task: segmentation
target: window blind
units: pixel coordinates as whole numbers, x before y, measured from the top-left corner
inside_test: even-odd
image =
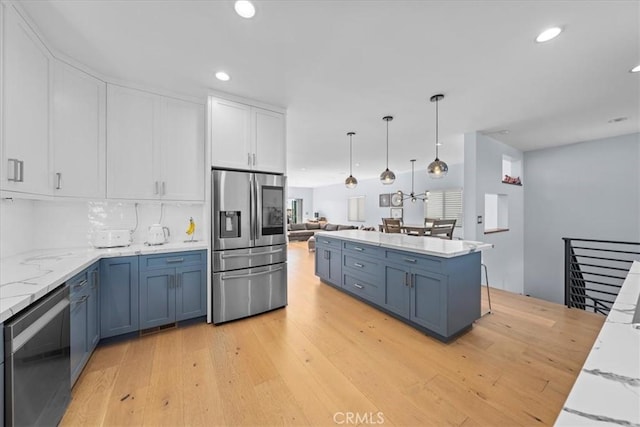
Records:
[[[428,199],[425,205],[425,217],[437,219],[456,219],[456,227],[462,227],[463,214],[462,189],[449,189],[447,190],[432,190],[428,192]]]
[[[365,221],[365,215],[364,211],[365,209],[365,196],[359,196],[357,197],[352,197],[348,199],[348,221],[356,221],[361,222]]]

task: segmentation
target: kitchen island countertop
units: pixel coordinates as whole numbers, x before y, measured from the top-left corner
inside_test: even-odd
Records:
[[[421,254],[447,258],[455,257],[473,252],[493,248],[492,244],[475,241],[461,240],[447,240],[434,237],[409,235],[400,233],[385,233],[373,231],[351,230],[343,230],[339,231],[320,232],[316,233],[316,238],[323,237],[331,238],[331,237],[392,249],[407,251]]]
[[[0,323],[22,310],[95,262],[103,258],[143,255],[159,253],[166,253],[207,249],[208,245],[206,241],[170,243],[152,246],[136,244],[126,247],[99,249],[85,247],[35,250],[0,259]]]

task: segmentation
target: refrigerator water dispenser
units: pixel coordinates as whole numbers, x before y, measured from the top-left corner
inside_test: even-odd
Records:
[[[219,234],[220,238],[236,238],[240,237],[240,223],[241,211],[220,211],[220,222],[219,220],[220,227]]]

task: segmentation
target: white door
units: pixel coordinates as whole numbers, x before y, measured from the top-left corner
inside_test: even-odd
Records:
[[[159,147],[160,174],[162,178],[162,198],[174,200],[189,200],[200,201],[204,200],[204,166],[205,162],[204,137],[204,105],[164,97],[163,108],[162,130]]]
[[[142,199],[155,199],[160,197],[161,185],[159,177],[154,174],[154,132],[158,127],[161,97],[145,92],[108,84],[107,89],[107,198]]]
[[[2,54],[3,90],[3,113],[4,133],[2,167],[0,181],[2,189],[38,194],[50,194],[49,155],[49,56],[37,38],[17,15],[11,6],[2,4],[3,12],[4,41]]]
[[[218,167],[227,167],[247,170],[251,168],[252,156],[250,135],[251,117],[251,106],[215,98],[211,98],[212,160],[212,165]]]
[[[255,163],[252,165],[254,170],[280,173],[284,173],[286,168],[285,122],[283,114],[255,107],[252,107],[253,117],[254,143]]]
[[[105,198],[105,158],[104,154],[105,144],[105,83],[92,77],[85,73],[63,63],[55,60],[53,71],[52,110],[52,140],[54,181],[53,186],[55,195],[76,197]]]

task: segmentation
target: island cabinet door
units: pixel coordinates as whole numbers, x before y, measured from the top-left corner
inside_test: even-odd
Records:
[[[316,273],[320,278],[337,286],[341,286],[342,267],[341,252],[340,250],[327,248],[323,246],[319,246],[316,250]]]
[[[447,277],[442,275],[422,270],[415,269],[412,270],[410,287],[411,291],[411,309],[410,320],[439,334],[447,337],[447,326],[446,322],[447,316]]]
[[[384,276],[384,293],[383,306],[390,311],[408,319],[410,311],[410,284],[411,274],[409,270],[391,265],[386,265]]]

